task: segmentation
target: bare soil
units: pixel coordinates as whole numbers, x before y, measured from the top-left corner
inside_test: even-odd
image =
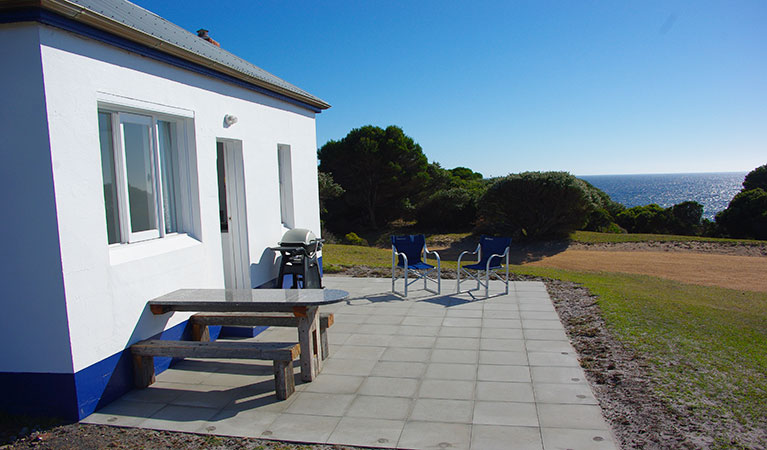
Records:
[[[602,271],[641,274],[705,286],[716,286],[738,290],[767,292],[767,256],[738,256],[726,254],[683,252],[633,251],[580,250],[568,249],[561,253],[530,263],[532,265],[588,272]]]
[[[647,364],[643,357],[624,347],[606,328],[594,296],[585,288],[573,283],[545,279],[545,283],[570,338],[579,354],[581,362],[594,392],[622,448],[627,449],[689,449],[710,447],[712,430],[722,430],[717,424],[695,422],[687,409],[666,404],[654,394]],[[349,446],[303,445],[244,438],[235,438],[83,424],[51,425],[49,421],[30,420],[24,423],[0,423],[0,449],[93,449],[112,448],[179,449],[184,448],[292,450],[303,449],[324,450],[357,449]],[[678,257],[688,253],[706,253],[710,256],[734,256],[750,258],[738,261],[741,272],[746,265],[763,263],[767,254],[766,246],[722,245],[702,243],[677,243],[585,244],[549,243],[515,248],[513,258],[517,262],[546,262],[546,258],[561,254],[560,264],[573,264],[579,260],[591,261],[594,270],[604,270],[604,261],[614,258],[611,270],[615,270],[615,260],[625,257],[621,253],[631,252],[634,264],[626,267],[640,274],[638,260],[646,260],[645,267],[653,266],[651,252],[672,252],[664,257]],[[340,275],[348,276],[391,276],[387,269],[355,267]],[[680,268],[694,260],[683,259],[666,268],[667,272],[682,272]],[[752,273],[749,286],[756,286],[767,271]],[[444,258],[460,247],[452,245],[440,250]],[[700,268],[710,275],[717,270],[710,263]],[[732,441],[736,447],[739,440],[736,430],[732,430]],[[757,444],[751,448],[764,448],[763,444]],[[734,259],[729,265],[737,265]]]

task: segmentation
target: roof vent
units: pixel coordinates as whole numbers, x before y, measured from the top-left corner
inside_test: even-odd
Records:
[[[199,37],[205,40],[218,47],[220,47],[220,44],[209,36],[208,34],[209,30],[204,29],[200,29],[196,31],[198,36]]]

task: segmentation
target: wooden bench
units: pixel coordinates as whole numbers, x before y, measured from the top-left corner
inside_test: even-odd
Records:
[[[219,326],[244,326],[248,327],[261,326],[290,327],[298,328],[298,317],[292,314],[286,313],[259,313],[248,312],[244,313],[198,313],[193,315],[189,320],[192,326],[192,338],[197,341],[210,341],[208,326],[212,325]],[[327,334],[327,328],[333,325],[334,321],[334,317],[332,313],[320,313],[320,335],[323,360],[327,359],[329,348]]]
[[[154,363],[153,358],[157,356],[180,358],[186,357],[201,358],[221,358],[273,360],[274,368],[276,394],[278,399],[283,400],[289,397],[295,390],[295,385],[292,361],[300,355],[300,347],[299,343],[273,342],[208,342],[186,341],[156,340],[145,340],[131,346],[134,368],[134,379],[136,387],[143,388],[148,386],[155,381]]]

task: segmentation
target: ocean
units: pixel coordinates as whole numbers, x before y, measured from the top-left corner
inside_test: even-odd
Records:
[[[663,207],[668,207],[686,201],[696,201],[704,205],[703,217],[713,220],[716,213],[726,209],[731,199],[741,190],[743,180],[747,172],[728,172],[724,173],[653,174],[625,175],[605,175],[583,176],[579,177],[607,193],[611,199],[628,207],[639,206],[655,203]]]

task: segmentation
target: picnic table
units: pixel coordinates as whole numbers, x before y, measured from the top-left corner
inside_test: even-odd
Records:
[[[348,298],[349,292],[335,289],[180,289],[149,301],[148,305],[152,314],[159,315],[174,311],[215,312],[225,313],[250,312],[289,312],[298,318],[298,333],[300,348],[301,373],[303,381],[312,381],[322,369],[322,340],[320,336],[319,313],[319,306],[336,303]]]

